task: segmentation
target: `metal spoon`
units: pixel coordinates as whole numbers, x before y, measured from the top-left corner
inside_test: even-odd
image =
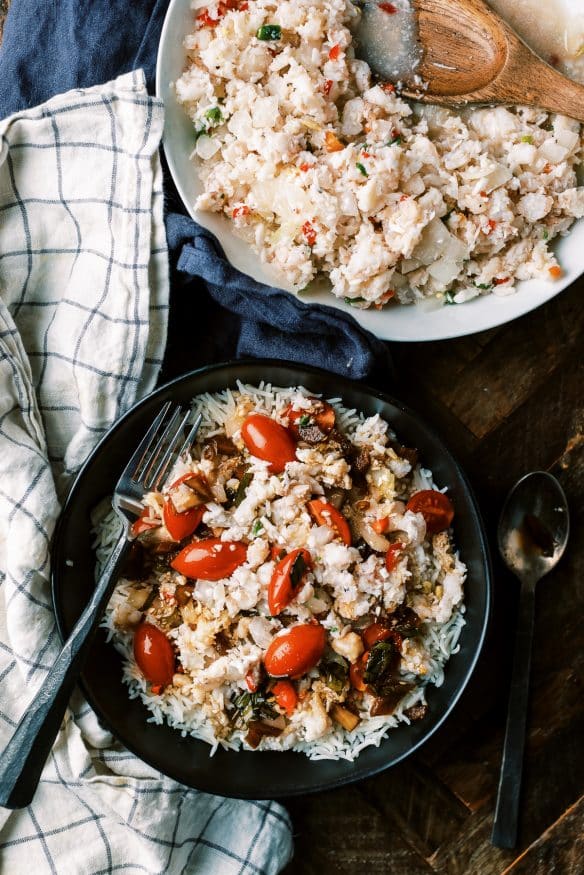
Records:
[[[482,0],[395,0],[392,4],[379,0],[360,0],[361,17],[356,29],[357,54],[382,78],[401,83],[401,94],[425,102],[458,107],[471,103],[487,103],[536,106],[584,121],[584,86],[568,79],[535,54],[500,16]]]
[[[535,591],[537,582],[555,567],[565,550],[569,534],[569,512],[565,494],[555,477],[545,472],[533,472],[520,479],[508,496],[500,517],[498,529],[498,546],[504,561],[521,583],[518,621],[502,763],[492,840],[494,845],[504,848],[514,848],[517,840],[519,804],[524,751],[532,641],[534,625]]]

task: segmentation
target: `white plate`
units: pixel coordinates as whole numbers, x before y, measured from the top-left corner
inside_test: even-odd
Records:
[[[330,305],[350,312],[360,324],[382,339],[402,341],[424,341],[444,339],[467,335],[503,324],[529,312],[554,297],[584,272],[584,219],[576,224],[569,235],[557,244],[557,254],[564,271],[563,279],[554,282],[538,280],[519,283],[517,293],[506,297],[499,297],[491,294],[461,305],[444,306],[431,310],[415,305],[389,307],[381,311],[357,309],[328,293],[324,281],[319,292],[301,295],[303,300]],[[166,116],[163,143],[169,167],[180,196],[193,219],[216,235],[231,263],[242,272],[261,282],[286,288],[279,277],[265,266],[247,244],[234,235],[228,219],[215,213],[194,211],[193,205],[202,188],[193,163],[189,158],[194,146],[194,128],[176,99],[170,84],[181,75],[185,67],[184,36],[194,28],[194,16],[189,0],[171,0],[162,32],[158,56],[156,85],[157,95],[165,102]]]

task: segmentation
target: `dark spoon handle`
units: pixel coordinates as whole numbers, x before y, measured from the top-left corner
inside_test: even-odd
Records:
[[[510,689],[503,755],[492,839],[493,845],[503,848],[515,848],[517,840],[519,807],[526,729],[530,669],[535,610],[535,588],[533,584],[523,583],[521,590],[511,685]]]
[[[129,541],[124,534],[114,549],[101,576],[90,601],[83,612],[41,687],[19,723],[7,747],[0,755],[0,806],[12,809],[25,807],[32,802],[42,771],[60,727],[70,696],[81,669],[89,645],[107,604],[120,570]]]

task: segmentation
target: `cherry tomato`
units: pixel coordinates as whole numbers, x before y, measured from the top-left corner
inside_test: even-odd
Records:
[[[295,687],[288,681],[278,681],[273,687],[272,692],[278,705],[285,710],[287,715],[290,716],[295,709],[298,702],[298,696]]]
[[[271,616],[277,616],[289,604],[301,587],[306,571],[312,568],[312,558],[310,552],[304,549],[295,549],[278,562],[272,575],[268,590],[268,604]]]
[[[319,623],[296,625],[273,639],[268,648],[264,657],[264,663],[267,673],[274,677],[290,677],[294,679],[300,677],[316,665],[322,656],[326,642],[326,631]]]
[[[363,678],[369,656],[369,649],[361,655],[357,661],[351,664],[349,672],[350,681],[353,687],[360,692],[364,692],[367,688]]]
[[[161,523],[160,520],[151,518],[149,508],[144,508],[139,518],[132,523],[131,532],[134,537],[135,537],[144,532],[160,527]]]
[[[421,513],[425,520],[428,534],[435,534],[448,528],[451,524],[454,517],[454,509],[450,500],[446,495],[435,490],[422,490],[411,497],[406,506],[406,509],[415,512]]]
[[[400,559],[404,549],[404,544],[400,542],[392,543],[386,553],[385,560],[386,569],[389,572],[393,571],[397,565]]]
[[[204,540],[195,541],[183,549],[171,563],[171,567],[188,578],[215,581],[229,576],[247,559],[247,545],[241,542],[222,541],[217,538],[209,538]]]
[[[288,430],[271,418],[262,414],[251,414],[244,420],[241,430],[241,436],[249,452],[257,458],[270,462],[270,468],[273,473],[282,473],[287,463],[296,460],[296,448],[294,440]]]
[[[180,541],[194,533],[200,524],[202,520],[203,515],[207,509],[205,505],[201,505],[187,510],[183,512],[177,512],[171,498],[170,497],[165,500],[163,507],[163,517],[164,523],[171,537],[176,541]]]
[[[323,525],[332,529],[335,533],[347,546],[351,546],[352,542],[350,528],[348,523],[342,513],[331,504],[322,499],[315,499],[308,502],[308,509],[312,517],[319,525]]]
[[[374,531],[379,534],[383,534],[388,531],[389,523],[389,518],[387,516],[376,520],[371,523],[371,526]]]
[[[155,685],[165,686],[171,683],[175,669],[175,657],[171,644],[162,631],[152,624],[143,622],[139,625],[134,633],[133,650],[135,659],[146,680]]]
[[[329,435],[335,426],[335,413],[334,409],[328,402],[315,398],[310,398],[311,404],[310,408],[295,410],[292,405],[288,405],[283,412],[283,415],[288,418],[289,428],[297,438],[301,438],[301,429],[315,424],[324,435]]]

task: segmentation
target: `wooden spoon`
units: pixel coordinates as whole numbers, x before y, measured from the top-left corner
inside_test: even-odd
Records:
[[[560,113],[584,122],[584,87],[565,77],[545,62],[524,43],[507,23],[482,0],[413,0],[422,59],[414,71],[424,84],[414,81],[404,82],[400,92],[405,96],[424,102],[458,107],[468,103],[490,103],[538,106],[550,111]],[[360,31],[360,54],[378,74],[374,55],[369,59],[367,49],[367,34]]]

